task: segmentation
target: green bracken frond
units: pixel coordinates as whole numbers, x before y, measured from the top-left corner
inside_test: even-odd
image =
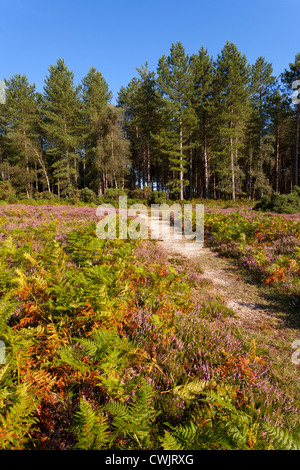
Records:
[[[111,416],[114,439],[118,439],[123,436],[129,439],[133,444],[132,448],[147,449],[153,447],[152,434],[154,431],[154,422],[159,413],[154,407],[152,387],[144,381],[142,381],[141,386],[134,396],[134,400],[129,403],[122,403],[115,401],[108,403],[102,409]]]
[[[10,407],[6,407],[5,412],[0,412],[0,449],[6,450],[15,449],[21,449],[26,448],[27,443],[32,440],[30,434],[33,430],[33,426],[37,421],[35,414],[38,402],[33,391],[29,387],[27,384],[22,384],[17,386],[14,391],[9,391],[8,389],[4,389],[5,401],[10,403]]]
[[[72,429],[76,436],[77,441],[74,447],[75,449],[94,450],[100,450],[107,447],[110,439],[108,421],[101,411],[93,409],[91,405],[82,399],[80,405],[80,409],[75,414],[74,424]]]
[[[262,427],[266,434],[267,434],[268,440],[273,445],[276,450],[300,450],[300,446],[299,433],[297,435],[293,434],[285,429],[280,428],[271,426],[268,422],[262,422]]]
[[[162,448],[165,450],[181,450],[185,448],[182,445],[170,431],[165,430],[164,436],[162,440],[161,439]]]
[[[200,379],[195,379],[191,381],[182,385],[179,385],[175,387],[172,391],[173,394],[178,396],[184,400],[192,400],[196,398],[200,394],[209,386],[209,382],[208,381],[204,381]]]

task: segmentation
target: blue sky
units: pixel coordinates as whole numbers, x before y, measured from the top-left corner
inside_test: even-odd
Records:
[[[296,53],[300,51],[300,0],[230,0],[226,1],[214,0],[207,1],[199,0],[154,0],[147,2],[132,0],[49,0],[15,0],[5,1],[0,2],[0,36],[1,44],[0,79],[7,78],[16,73],[26,74],[31,84],[35,83],[38,91],[42,91],[45,77],[51,64],[55,64],[58,58],[63,57],[69,69],[74,71],[76,85],[87,73],[92,65],[103,74],[115,99],[121,86],[125,86],[137,73],[136,68],[148,62],[150,69],[156,70],[159,57],[164,54],[168,55],[172,43],[181,42],[188,54],[197,53],[202,44],[215,59],[227,40],[235,43],[240,51],[247,56],[248,61],[253,64],[260,55],[273,64],[274,74],[278,75],[293,61]]]

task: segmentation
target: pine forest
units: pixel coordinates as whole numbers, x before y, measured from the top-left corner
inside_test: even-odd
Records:
[[[234,44],[228,41],[215,59],[203,47],[189,57],[181,43],[172,44],[169,55],[159,58],[156,72],[149,70],[147,62],[137,70],[137,76],[119,90],[116,106],[111,104],[112,98],[109,86],[100,72],[92,67],[77,86],[74,82],[74,74],[61,59],[49,67],[42,93],[37,92],[26,76],[17,74],[6,80],[6,103],[1,105],[0,138],[0,165],[2,181],[8,182],[19,198],[57,197],[62,198],[97,198],[110,189],[131,191],[135,199],[146,186],[153,191],[165,192],[170,199],[189,200],[194,198],[233,199],[245,198],[255,200],[273,192],[286,194],[299,184],[299,99],[297,95],[297,81],[300,77],[300,57],[299,52],[279,77],[274,76],[272,66],[264,57],[260,57],[251,65]]]

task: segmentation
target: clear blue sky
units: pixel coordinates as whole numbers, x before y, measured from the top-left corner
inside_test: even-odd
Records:
[[[227,40],[235,43],[240,51],[247,56],[248,61],[253,64],[260,55],[273,64],[274,74],[278,75],[293,61],[296,53],[300,51],[300,0],[208,0],[154,0],[147,2],[140,0],[49,0],[14,0],[6,1],[2,0],[0,4],[0,32],[1,46],[0,79],[7,78],[16,73],[26,74],[31,84],[35,82],[38,92],[43,90],[44,79],[50,65],[55,64],[58,58],[64,58],[68,68],[74,71],[76,85],[86,74],[92,65],[103,74],[115,99],[121,86],[126,86],[133,77],[137,75],[136,68],[148,61],[150,69],[156,70],[159,57],[164,54],[168,55],[172,43],[181,42],[188,54],[197,53],[202,44],[215,59]]]

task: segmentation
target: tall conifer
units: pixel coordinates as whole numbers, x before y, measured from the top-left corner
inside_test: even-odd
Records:
[[[289,68],[284,71],[281,76],[283,82],[293,93],[293,98],[294,98],[294,93],[297,95],[296,98],[297,99],[292,99],[292,104],[294,104],[295,110],[296,131],[295,132],[295,144],[294,183],[297,187],[299,184],[299,150],[300,128],[300,101],[299,97],[300,93],[300,52],[296,54],[294,63],[289,63]]]
[[[160,136],[161,142],[165,141],[165,145],[168,149],[170,165],[170,170],[179,176],[172,180],[173,189],[179,192],[181,201],[184,197],[184,187],[188,184],[188,180],[184,177],[187,171],[187,156],[184,151],[189,145],[189,131],[186,132],[188,122],[190,127],[193,117],[193,109],[191,105],[192,89],[193,91],[190,57],[186,54],[182,44],[180,42],[171,45],[170,54],[167,58],[164,54],[159,60],[157,72],[159,77],[157,78],[159,90],[164,100],[166,111],[170,116],[171,131],[173,132],[173,139],[166,133]]]
[[[238,192],[241,192],[241,180],[244,175],[238,161],[243,156],[242,152],[244,143],[243,141],[247,120],[249,116],[249,86],[250,71],[246,56],[241,54],[234,43],[227,41],[216,61],[216,75],[219,110],[220,119],[219,124],[220,133],[221,153],[222,158],[220,167],[220,171],[223,177],[223,187],[225,191],[230,193],[234,200]],[[229,176],[228,168],[230,168],[230,185],[225,183]]]
[[[45,117],[43,125],[47,136],[47,152],[52,158],[52,165],[54,178],[55,178],[59,195],[71,195],[73,190],[76,186],[78,175],[77,160],[78,156],[77,152],[78,138],[76,131],[76,119],[78,116],[78,110],[76,96],[76,91],[74,85],[74,73],[68,69],[63,59],[58,59],[56,65],[49,66],[49,75],[45,78],[44,95]]]

